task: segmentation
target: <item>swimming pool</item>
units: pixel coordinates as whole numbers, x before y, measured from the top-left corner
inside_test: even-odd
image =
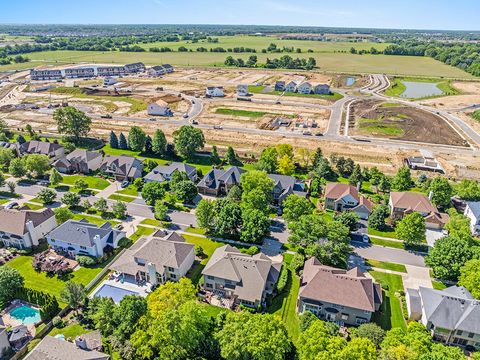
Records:
[[[107,284],[103,284],[99,290],[95,292],[95,297],[110,297],[115,303],[119,303],[123,298],[124,297],[130,295],[139,295],[139,293],[132,291],[124,289]]]
[[[40,313],[39,309],[34,308],[27,305],[23,305],[21,306],[16,308],[9,312],[9,315],[14,319],[19,321],[24,325],[31,325],[37,323],[41,321]]]

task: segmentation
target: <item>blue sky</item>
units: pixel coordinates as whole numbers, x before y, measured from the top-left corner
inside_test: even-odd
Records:
[[[478,0],[346,0],[335,1],[315,0],[159,0],[82,0],[78,1],[64,0],[0,0],[0,23],[20,23],[119,24],[253,24],[276,25],[298,25],[348,27],[366,27],[387,28],[480,30],[480,23],[478,19],[480,4]]]

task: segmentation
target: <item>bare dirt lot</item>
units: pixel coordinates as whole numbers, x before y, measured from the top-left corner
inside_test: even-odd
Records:
[[[468,146],[465,140],[442,118],[432,113],[411,107],[405,106],[394,106],[390,103],[385,103],[375,100],[367,100],[357,102],[352,106],[354,121],[352,130],[353,134],[375,137],[388,138],[394,140],[400,140],[438,144],[460,146]]]

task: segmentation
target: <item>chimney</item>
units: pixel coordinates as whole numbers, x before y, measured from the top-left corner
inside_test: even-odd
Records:
[[[360,191],[361,187],[361,182],[359,182],[361,181],[357,182],[357,186],[356,187],[357,191]]]
[[[157,275],[156,268],[155,264],[149,263],[147,265],[147,270],[149,277],[149,281],[152,286],[158,285],[157,284]]]
[[[31,242],[32,242],[32,246],[38,246],[39,244],[38,239],[36,235],[34,226],[32,221],[30,220],[25,223],[25,226],[30,236]]]
[[[80,336],[75,339],[75,343],[77,347],[82,349],[85,350],[87,349],[87,345],[86,340],[82,337]]]
[[[433,195],[433,191],[430,191],[428,197],[428,198],[431,202]]]

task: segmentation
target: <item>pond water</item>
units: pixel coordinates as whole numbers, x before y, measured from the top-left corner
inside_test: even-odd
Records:
[[[424,82],[402,81],[406,88],[406,89],[401,95],[401,97],[408,98],[422,98],[431,96],[435,96],[442,95],[443,91],[438,88],[436,83]]]
[[[355,82],[355,78],[353,77],[347,77],[345,81],[345,86],[352,86]]]

